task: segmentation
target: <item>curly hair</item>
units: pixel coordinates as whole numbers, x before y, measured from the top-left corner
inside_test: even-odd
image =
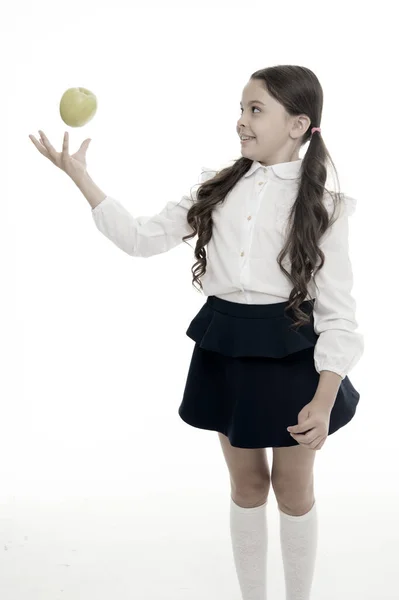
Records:
[[[292,326],[298,327],[310,322],[310,315],[299,308],[308,295],[308,283],[323,266],[325,257],[323,252],[318,246],[319,240],[333,223],[336,208],[342,200],[341,192],[331,192],[324,187],[327,177],[327,162],[331,164],[338,183],[338,178],[335,166],[320,134],[311,135],[311,128],[320,126],[323,103],[323,93],[322,88],[315,74],[308,68],[292,65],[280,65],[256,71],[251,76],[251,80],[259,80],[263,82],[269,94],[282,104],[289,115],[307,114],[311,122],[301,140],[301,147],[310,140],[308,148],[302,161],[297,196],[290,211],[288,219],[289,228],[284,245],[276,259],[282,272],[293,284],[285,311],[291,310],[295,320]],[[222,169],[212,178],[202,183],[197,191],[197,197],[187,214],[187,221],[194,232],[181,238],[185,241],[199,234],[194,251],[196,261],[191,269],[193,275],[192,284],[202,290],[201,276],[205,274],[207,261],[205,247],[212,237],[212,211],[215,206],[223,202],[230,191],[250,168],[253,161],[245,157],[240,157],[230,166]],[[324,202],[325,193],[330,195],[334,206],[333,214],[330,218]],[[288,255],[291,268],[291,273],[282,265],[283,259]]]

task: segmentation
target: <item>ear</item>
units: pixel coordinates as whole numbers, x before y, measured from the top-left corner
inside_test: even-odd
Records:
[[[308,116],[303,114],[295,117],[292,128],[291,133],[294,138],[303,137],[310,126],[311,122]]]

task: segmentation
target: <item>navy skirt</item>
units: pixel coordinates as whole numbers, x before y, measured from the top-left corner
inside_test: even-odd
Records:
[[[203,429],[217,431],[227,436],[232,446],[246,448],[289,447],[299,444],[288,432],[286,427],[298,424],[298,412],[313,399],[320,377],[314,366],[314,347],[319,336],[314,332],[313,299],[301,303],[301,309],[310,316],[310,323],[295,329],[292,309],[284,311],[289,301],[271,304],[244,304],[227,301],[214,296],[210,296],[191,322],[185,334],[195,342],[181,404],[178,411],[180,417],[189,425]],[[360,396],[347,376],[342,380],[330,417],[329,435],[346,425],[354,416]]]

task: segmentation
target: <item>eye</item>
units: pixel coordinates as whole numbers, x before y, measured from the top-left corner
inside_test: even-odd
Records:
[[[261,109],[258,108],[254,106],[252,106],[251,109],[253,108],[259,110],[261,113]],[[244,108],[240,108],[240,113],[243,109]]]

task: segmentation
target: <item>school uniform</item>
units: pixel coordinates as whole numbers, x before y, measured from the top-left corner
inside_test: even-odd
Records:
[[[226,434],[234,447],[261,448],[298,445],[287,430],[288,426],[297,424],[299,411],[314,397],[322,369],[336,372],[343,378],[330,416],[329,436],[349,422],[355,414],[360,395],[347,376],[364,352],[364,337],[358,330],[355,301],[352,295],[353,276],[349,252],[349,218],[355,212],[356,200],[346,194],[337,219],[318,242],[325,255],[324,267],[308,283],[308,295],[301,307],[310,317],[310,324],[293,329],[293,311],[284,312],[292,286],[276,261],[287,233],[289,211],[297,196],[302,159],[265,167],[256,161],[212,213],[213,229],[212,238],[206,247],[207,269],[201,280],[207,300],[189,324],[186,334],[195,342],[178,415],[189,425]],[[168,251],[182,242],[182,237],[192,232],[186,220],[187,211],[197,199],[195,190],[177,202],[170,201],[157,215],[133,217],[118,200],[108,196],[91,211],[96,227],[116,245],[131,256],[148,257]],[[199,182],[212,178],[217,171],[203,168]],[[323,200],[330,216],[333,210],[332,199],[326,193]],[[283,263],[289,271],[288,257]]]

